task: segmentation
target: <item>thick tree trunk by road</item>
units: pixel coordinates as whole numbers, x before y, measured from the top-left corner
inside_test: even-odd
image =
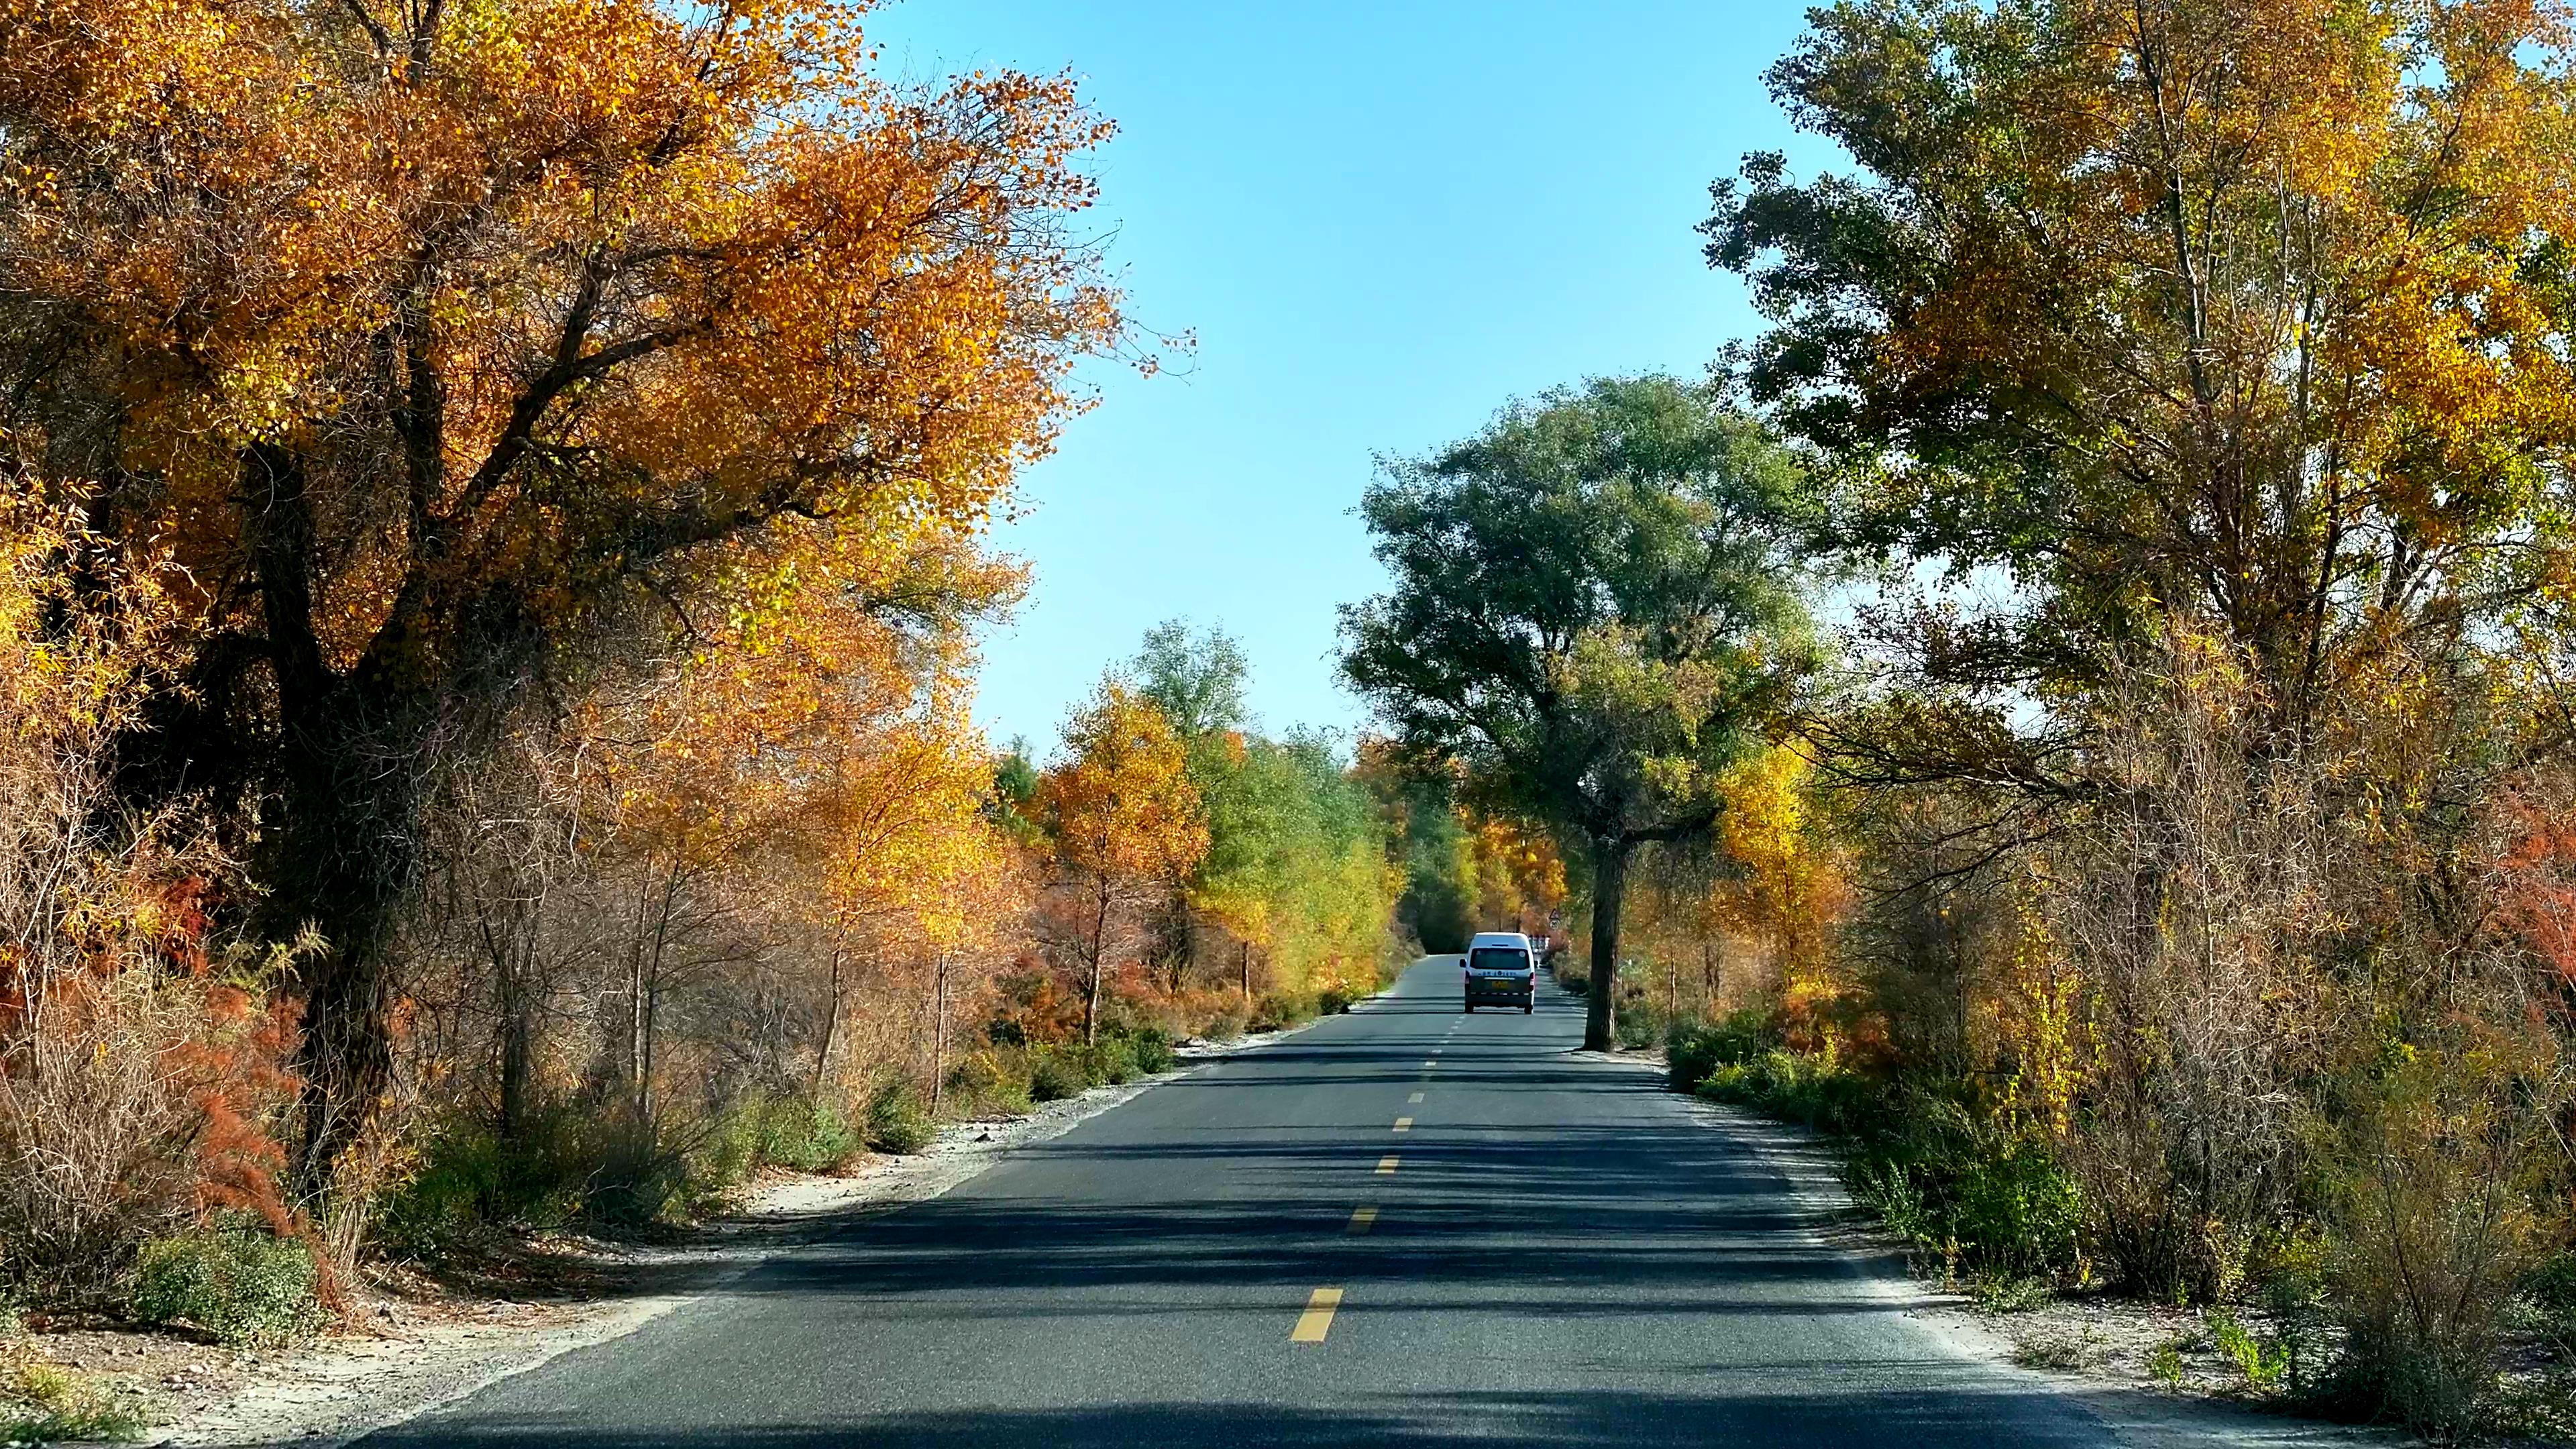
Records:
[[[1613,1045],[1614,1003],[1625,873],[1634,844],[1621,838],[1596,839],[1594,850],[1594,894],[1591,951],[1591,974],[1587,992],[1586,1050],[1608,1051]]]

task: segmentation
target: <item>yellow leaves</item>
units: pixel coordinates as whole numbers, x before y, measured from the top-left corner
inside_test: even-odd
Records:
[[[131,560],[85,527],[78,509],[82,491],[66,487],[62,501],[50,500],[33,480],[0,483],[0,727],[15,745],[43,750],[89,751],[138,723],[145,699],[177,661],[171,638],[175,609],[153,559]]]
[[[12,240],[6,287],[76,316],[116,347],[125,467],[171,480],[152,528],[203,578],[236,576],[246,549],[232,499],[242,445],[273,441],[300,454],[321,517],[342,532],[322,554],[364,563],[346,579],[323,577],[347,651],[364,651],[389,611],[365,606],[433,573],[459,588],[505,578],[547,612],[579,609],[597,546],[632,548],[641,518],[683,537],[757,531],[778,516],[832,521],[848,534],[981,524],[1068,409],[1066,367],[1121,331],[1114,298],[1055,225],[1091,197],[1069,160],[1105,133],[1064,79],[999,75],[916,93],[877,80],[851,3],[668,5],[646,0],[462,0],[441,9],[416,72],[403,34],[373,38],[347,9],[208,0],[0,0],[0,208]],[[413,371],[435,371],[437,475],[398,497]],[[584,375],[541,391],[537,381],[569,361]],[[775,595],[743,602],[754,619],[783,607]],[[566,343],[565,325],[586,306],[590,328]]]
[[[1846,850],[1815,815],[1809,764],[1795,749],[1775,745],[1726,771],[1721,788],[1724,804],[1718,828],[1725,856],[1742,870],[1740,878],[1718,882],[1705,901],[1711,922],[1773,942],[1781,956],[1783,1005],[1794,1022],[1818,1018],[1843,990],[1832,974],[1833,933],[1854,898]]]
[[[1194,866],[1207,850],[1209,839],[1197,789],[1187,776],[1187,750],[1160,709],[1124,684],[1112,679],[1067,722],[1064,758],[1042,778],[1037,803],[1060,861],[1093,877],[1129,881],[1179,875]]]

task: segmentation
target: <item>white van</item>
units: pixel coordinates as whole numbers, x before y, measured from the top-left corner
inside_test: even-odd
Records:
[[[1520,933],[1480,933],[1473,936],[1462,959],[1464,1009],[1471,1014],[1478,1005],[1517,1006],[1527,1014],[1534,1010],[1537,954],[1529,937]]]

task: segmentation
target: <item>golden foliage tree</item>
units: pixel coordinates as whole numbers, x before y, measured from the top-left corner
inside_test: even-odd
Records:
[[[1065,732],[1064,758],[1041,780],[1037,806],[1058,864],[1070,882],[1077,918],[1068,936],[1085,991],[1084,1028],[1086,1042],[1096,1040],[1105,969],[1120,914],[1147,892],[1186,874],[1208,850],[1209,838],[1198,790],[1189,780],[1187,751],[1164,711],[1113,678],[1072,715]]]
[[[329,948],[309,960],[303,1184],[317,1188],[379,1094],[390,1052],[386,929],[413,871],[419,741],[485,678],[526,665],[646,593],[760,621],[780,608],[782,579],[813,589],[846,578],[887,528],[971,530],[1066,410],[1065,367],[1118,335],[1113,299],[1060,227],[1092,194],[1068,160],[1104,133],[1063,81],[992,73],[929,91],[900,90],[875,78],[850,3],[597,4],[582,0],[308,6],[273,0],[9,0],[0,6],[0,358],[18,451],[102,480],[90,515],[112,534],[168,539],[189,624],[188,688],[136,750],[135,775],[266,800],[263,870],[278,921],[317,925]]]
[[[2576,239],[2576,199],[2564,183],[2572,91],[2565,12],[2534,0],[2167,0],[1988,6],[1911,1],[1831,6],[1769,80],[1796,120],[1846,146],[1861,174],[1795,182],[1777,154],[1751,157],[1707,226],[1712,260],[1746,273],[1774,328],[1739,355],[1753,392],[1843,466],[1850,538],[1959,569],[1995,568],[2026,587],[1978,618],[1935,611],[1917,619],[1920,667],[1951,695],[1865,718],[1845,732],[1882,778],[1985,777],[2043,795],[2064,789],[2065,736],[2016,741],[2006,691],[2055,696],[2159,648],[2169,610],[2216,627],[2263,687],[2274,739],[2295,735],[2384,655],[2565,599],[2567,480],[2576,439],[2567,256]]]

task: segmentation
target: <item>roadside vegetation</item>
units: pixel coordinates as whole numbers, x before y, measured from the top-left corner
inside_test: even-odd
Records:
[[[472,10],[183,5],[191,24],[113,4],[0,5],[0,1298],[0,1441],[101,1436],[133,1425],[134,1407],[42,1359],[26,1323],[119,1322],[264,1348],[316,1331],[388,1263],[438,1271],[544,1230],[651,1231],[710,1211],[757,1175],[921,1150],[944,1123],[1003,1115],[1172,1068],[1182,1041],[1286,1027],[1369,994],[1434,931],[1558,904],[1542,861],[1370,747],[1256,724],[1233,641],[1174,622],[1111,668],[1044,755],[985,740],[969,721],[976,630],[1013,607],[1023,572],[987,550],[983,527],[1078,403],[1067,369],[1097,356],[1151,365],[1077,219],[1092,193],[1075,160],[1108,131],[1061,80],[997,73],[916,89],[879,79],[847,6],[506,4]]]
[[[847,7],[510,0],[455,10],[0,0],[0,1440],[112,1436],[136,1409],[30,1350],[24,1319],[80,1313],[260,1346],[315,1332],[385,1263],[438,1267],[547,1228],[649,1230],[706,1213],[765,1170],[818,1171],[1173,1066],[1177,1046],[1329,1013],[1474,930],[1572,923],[1589,1047],[1661,1048],[1674,1087],[1831,1133],[1857,1198],[1940,1274],[2000,1311],[2086,1294],[2189,1307],[2199,1327],[2149,1356],[2171,1383],[2215,1361],[2238,1393],[2434,1431],[2576,1435],[2576,620],[2575,41],[2556,12],[2507,0],[1827,5],[1768,79],[1781,106],[1854,168],[1809,179],[1760,154],[1715,187],[1706,254],[1747,283],[1764,322],[1705,378],[1597,377],[1512,403],[1454,446],[1388,460],[1360,506],[1389,586],[1344,612],[1344,670],[1386,732],[1351,742],[1255,721],[1234,641],[1175,620],[1110,668],[1043,753],[974,728],[975,639],[1025,584],[984,530],[1081,401],[1076,364],[1152,360],[1090,243],[1081,157],[1109,132],[1062,80],[995,72],[927,88],[882,79]]]
[[[1802,180],[1765,154],[1716,186],[1708,258],[1745,278],[1768,327],[1728,349],[1715,382],[1599,381],[1513,406],[1479,437],[1388,470],[1365,510],[1395,587],[1349,615],[1350,671],[1407,745],[1456,764],[1473,799],[1558,839],[1591,946],[1564,974],[1592,995],[1593,1045],[1661,1046],[1675,1087],[1834,1133],[1857,1196],[1939,1273],[2004,1309],[2080,1292],[2196,1308],[2201,1327],[2151,1355],[2177,1385],[2194,1357],[2232,1364],[2233,1391],[2437,1431],[2569,1432],[2572,1018],[2569,534],[2569,36],[2555,12],[2515,5],[1898,4],[1828,6],[1769,80],[1787,113],[1856,160],[1853,172]],[[1850,625],[1819,655],[1798,615],[1830,599]]]

